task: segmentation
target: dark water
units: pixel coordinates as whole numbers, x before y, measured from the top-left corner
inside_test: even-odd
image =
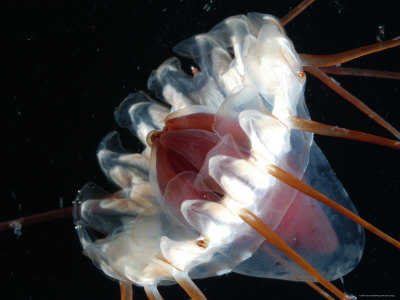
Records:
[[[173,55],[171,49],[177,42],[196,33],[203,32],[230,15],[255,11],[282,16],[299,1],[181,1],[159,1],[55,1],[8,1],[2,4],[1,70],[6,77],[1,92],[3,106],[1,110],[2,134],[2,188],[0,221],[58,208],[61,200],[64,206],[70,206],[79,188],[89,180],[112,189],[98,167],[95,154],[99,140],[110,131],[118,128],[113,119],[113,110],[128,93],[145,88],[147,77],[162,61]],[[10,232],[0,234],[0,299],[119,299],[118,284],[108,279],[83,256],[70,219],[23,228],[21,237],[17,238]],[[400,238],[398,225],[400,184],[400,153],[394,150],[348,141],[318,138],[318,142],[352,198],[361,215],[388,233]],[[376,42],[380,24],[385,26],[385,40],[400,35],[397,1],[319,1],[285,28],[299,52],[322,54],[345,50]],[[356,295],[396,295],[389,299],[400,298],[399,278],[400,252],[367,232],[365,254],[358,268],[345,278],[345,290]],[[196,282],[210,299],[294,299],[320,299],[319,295],[303,284],[231,275]],[[390,137],[387,133],[309,75],[306,97],[315,120]],[[392,80],[335,77],[347,88],[399,128],[400,96],[400,83]],[[348,65],[353,66],[400,71],[399,48],[357,60]],[[159,289],[166,299],[188,299],[178,286]],[[126,147],[135,152],[140,150],[140,145],[124,130],[120,130]],[[135,299],[144,299],[144,292],[138,287]]]

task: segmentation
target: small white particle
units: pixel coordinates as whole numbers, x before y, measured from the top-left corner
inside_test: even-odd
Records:
[[[13,221],[9,226],[14,229],[13,230],[13,231],[16,236],[19,237],[22,235],[22,230],[21,232],[22,226],[22,224],[21,223],[17,221]]]

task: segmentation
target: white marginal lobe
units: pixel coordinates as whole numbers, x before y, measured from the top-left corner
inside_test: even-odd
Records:
[[[250,139],[253,152],[261,153],[270,163],[276,164],[291,150],[290,139],[290,133],[289,129],[274,117],[263,112],[252,110],[244,110],[239,115],[239,123],[241,127]]]

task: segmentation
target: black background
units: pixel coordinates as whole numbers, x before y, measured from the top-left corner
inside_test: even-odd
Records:
[[[1,10],[1,71],[6,79],[1,85],[1,150],[2,168],[0,221],[59,208],[61,198],[65,206],[70,206],[79,188],[88,181],[94,181],[106,188],[113,190],[98,168],[95,153],[99,140],[114,128],[122,132],[125,146],[135,152],[142,148],[125,130],[118,129],[113,119],[113,110],[128,93],[145,88],[147,77],[162,61],[173,55],[171,48],[178,42],[197,33],[207,31],[225,17],[250,11],[269,13],[281,17],[297,4],[299,0],[259,1],[186,1],[131,1],[4,1]],[[108,279],[82,255],[71,218],[22,228],[22,237],[17,238],[11,231],[0,234],[0,299],[119,299],[118,284]],[[318,142],[362,216],[386,232],[399,238],[399,172],[399,151],[371,145],[317,136]],[[385,39],[400,35],[398,1],[320,1],[314,4],[285,28],[298,52],[319,54],[332,53],[376,42],[379,25],[385,25]],[[400,299],[399,275],[400,251],[367,232],[365,254],[359,266],[344,279],[346,291],[355,295],[392,295]],[[322,299],[304,284],[231,275],[196,281],[209,299]],[[309,75],[306,96],[313,120],[390,137],[385,131]],[[399,129],[400,96],[399,81],[362,78],[336,77],[334,77]],[[353,66],[400,71],[399,49],[392,49],[347,63]],[[178,286],[159,289],[166,299],[188,299]],[[136,299],[145,299],[142,288],[135,288]]]

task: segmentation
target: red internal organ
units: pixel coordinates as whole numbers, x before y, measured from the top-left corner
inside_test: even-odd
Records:
[[[224,196],[224,192],[214,180],[206,180],[206,190],[199,190],[196,185],[196,179],[206,159],[208,152],[216,146],[222,139],[212,130],[216,115],[201,113],[173,118],[167,119],[166,125],[162,131],[152,135],[153,151],[156,151],[156,168],[158,184],[164,202],[173,210],[175,215],[181,216],[180,209],[182,202],[186,200],[198,199],[208,201],[218,201]],[[328,219],[320,206],[307,196],[299,192],[283,217],[276,231],[285,241],[296,248],[321,253],[328,253],[335,250],[338,243],[336,234],[330,224]],[[231,134],[234,140],[243,142],[243,132],[238,124],[231,126]],[[242,154],[246,158],[250,155],[248,151],[241,149]],[[246,140],[240,146],[247,145]],[[227,156],[231,153],[223,153]]]

